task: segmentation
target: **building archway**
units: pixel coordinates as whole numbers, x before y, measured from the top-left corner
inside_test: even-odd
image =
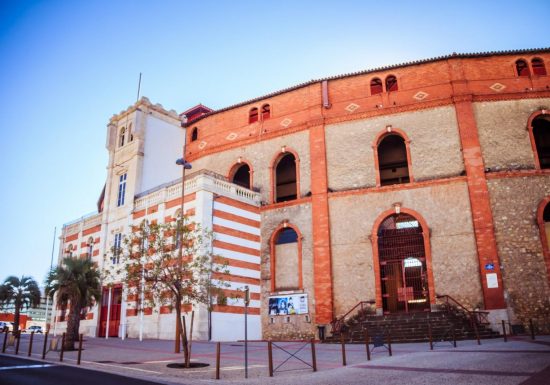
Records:
[[[425,222],[420,215],[412,210],[397,208],[384,212],[377,220],[374,225],[372,239],[376,289],[376,306],[385,313],[429,311],[432,303],[435,303],[435,294],[433,284],[433,275],[431,265],[431,256],[429,244],[429,230]]]

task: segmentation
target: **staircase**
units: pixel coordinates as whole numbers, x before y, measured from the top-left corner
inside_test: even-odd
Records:
[[[377,315],[367,314],[363,306],[355,311],[347,314],[334,322],[331,336],[326,338],[325,342],[332,343],[340,342],[342,333],[346,343],[359,343],[364,344],[367,330],[371,340],[384,336],[385,341],[389,332],[392,342],[429,342],[431,328],[431,334],[433,342],[470,339],[476,339],[476,328],[480,338],[495,338],[500,334],[490,329],[486,320],[486,313],[469,311],[448,296],[442,296],[438,298],[446,300],[439,306],[439,311],[429,312],[403,313],[384,315]]]

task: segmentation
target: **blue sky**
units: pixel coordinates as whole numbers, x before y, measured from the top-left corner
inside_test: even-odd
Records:
[[[285,1],[121,1],[20,1],[0,0],[0,127],[2,140],[0,205],[0,280],[9,275],[31,275],[41,283],[49,267],[54,227],[70,221],[94,210],[106,176],[107,154],[104,145],[108,118],[135,102],[139,72],[143,73],[141,93],[153,102],[181,112],[199,103],[217,109],[312,79],[447,54],[544,47],[550,46],[550,25],[540,15],[550,14],[550,1],[390,1]]]

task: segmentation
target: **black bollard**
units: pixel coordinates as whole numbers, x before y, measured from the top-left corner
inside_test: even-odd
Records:
[[[317,370],[316,356],[315,347],[315,341],[313,337],[311,340],[311,344],[312,362],[312,368],[315,373]]]
[[[48,338],[49,330],[47,330],[45,334],[44,342],[43,346],[42,359],[45,359],[46,355],[47,342]]]
[[[60,356],[60,361],[63,361],[64,352],[64,348],[65,342],[66,333],[64,332],[62,336],[62,340]]]
[[[78,352],[77,365],[80,365],[81,361],[82,346],[83,340],[83,334],[80,334],[79,337],[79,343]]]
[[[33,343],[34,331],[32,331],[30,337],[30,339],[28,351],[28,356],[30,357],[32,353],[32,347]]]

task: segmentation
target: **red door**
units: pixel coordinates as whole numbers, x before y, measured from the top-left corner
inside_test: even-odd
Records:
[[[122,293],[122,287],[114,287],[109,290],[109,288],[103,288],[100,314],[99,337],[105,337],[107,332],[107,323],[109,323],[109,337],[118,337],[121,313]],[[109,304],[109,294],[111,294],[110,298],[111,300],[109,317],[108,318]]]

